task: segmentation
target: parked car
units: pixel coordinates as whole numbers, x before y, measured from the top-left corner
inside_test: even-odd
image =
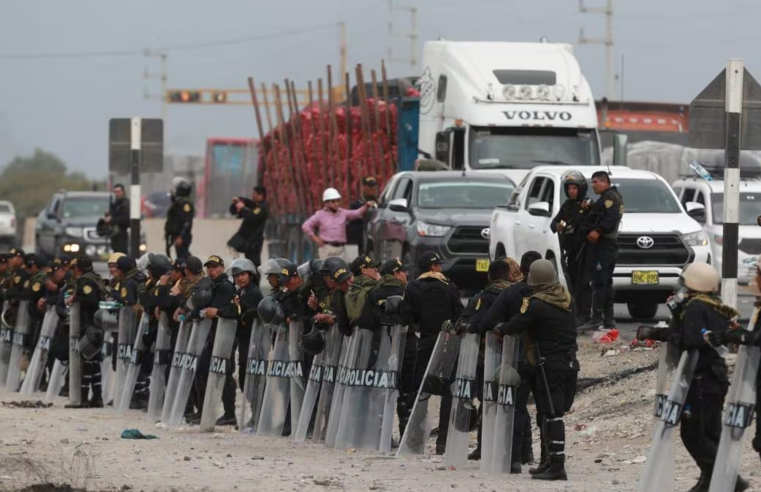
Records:
[[[17,238],[17,224],[15,208],[10,201],[0,201],[0,247],[4,247],[9,248],[15,245]]]
[[[169,194],[166,192],[154,192],[144,196],[143,195],[141,207],[142,213],[145,218],[165,218],[168,210],[171,205],[171,200]]]
[[[111,252],[109,239],[99,236],[96,232],[97,221],[108,211],[112,196],[110,192],[87,192],[59,191],[53,195],[49,203],[38,215],[35,230],[35,242],[37,251],[50,257],[61,253],[74,254],[84,253],[95,260],[105,259]],[[141,252],[146,251],[146,244],[144,230],[141,234]]]
[[[401,258],[404,263],[412,266],[415,275],[419,274],[417,261],[422,252],[435,251],[443,260],[443,270],[462,290],[476,290],[484,287],[490,261],[488,254],[488,234],[489,220],[494,207],[505,202],[514,189],[514,182],[504,174],[484,172],[440,171],[398,173],[391,178],[380,197],[377,210],[373,211],[367,225],[367,237],[376,258]]]

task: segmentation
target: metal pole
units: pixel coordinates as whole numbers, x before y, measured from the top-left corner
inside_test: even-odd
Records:
[[[613,33],[613,0],[607,0],[607,8],[605,12],[606,16],[606,36],[605,40],[606,50],[606,64],[607,86],[606,95],[610,98],[614,97],[615,74],[614,48]]]
[[[137,259],[140,254],[140,237],[141,195],[140,176],[142,119],[134,116],[131,120],[131,176],[130,199],[130,251],[133,258]]]
[[[724,209],[723,228],[722,269],[722,298],[725,303],[733,307],[737,307],[737,282],[738,260],[739,224],[739,211],[740,159],[742,115],[744,66],[743,59],[730,59],[726,65],[725,134]]]

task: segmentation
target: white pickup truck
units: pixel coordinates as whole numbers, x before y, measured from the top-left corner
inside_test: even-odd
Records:
[[[658,308],[675,289],[684,266],[694,261],[711,261],[709,238],[702,228],[684,209],[668,183],[656,173],[616,166],[611,168],[587,167],[543,166],[533,168],[514,191],[507,204],[494,210],[490,225],[490,257],[509,256],[519,260],[524,253],[531,250],[538,251],[557,266],[561,255],[558,238],[550,229],[550,224],[566,198],[561,185],[561,176],[567,171],[573,169],[580,171],[590,183],[592,173],[602,170],[610,171],[612,184],[617,186],[623,198],[625,212],[619,227],[619,255],[614,275],[616,302],[626,303],[631,317],[638,320],[653,319]],[[564,276],[560,275],[561,282],[567,284]],[[595,198],[590,186],[590,198]]]
[[[13,204],[9,201],[0,201],[0,245],[3,245],[9,248],[16,245],[17,237],[17,230],[16,213]]]

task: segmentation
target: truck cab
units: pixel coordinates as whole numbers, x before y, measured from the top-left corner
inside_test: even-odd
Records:
[[[419,146],[422,153],[445,163],[452,169],[500,171],[518,183],[534,167],[546,165],[573,166],[598,166],[601,160],[597,113],[594,97],[569,44],[545,43],[472,42],[434,41],[425,43],[423,55],[423,72],[417,82],[420,92]]]
[[[660,304],[678,287],[678,281],[684,267],[694,261],[711,261],[712,257],[707,235],[696,221],[685,210],[666,181],[655,173],[623,167],[583,167],[543,166],[532,169],[512,194],[507,204],[493,211],[490,226],[490,257],[510,256],[519,260],[525,252],[535,250],[560,268],[562,256],[557,235],[551,232],[550,223],[566,199],[562,186],[562,174],[571,169],[579,170],[589,182],[594,172],[604,170],[610,172],[612,185],[617,186],[623,198],[625,212],[619,227],[619,255],[613,278],[617,302],[626,303],[630,314],[635,319],[646,320],[654,317]],[[567,285],[565,275],[559,275],[561,282]],[[596,199],[590,189],[589,198]],[[689,210],[696,217],[700,212]]]

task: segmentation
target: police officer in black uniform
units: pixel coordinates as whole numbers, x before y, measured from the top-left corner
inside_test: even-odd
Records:
[[[111,227],[111,247],[114,253],[122,253],[127,254],[129,247],[129,237],[128,232],[130,224],[130,203],[125,194],[124,185],[118,184],[113,187],[114,199],[109,206],[109,210],[104,217],[104,221],[106,225]]]
[[[537,412],[543,415],[546,429],[544,446],[548,448],[549,464],[531,477],[540,480],[567,480],[565,468],[565,430],[563,415],[571,409],[575,396],[579,365],[576,358],[577,346],[577,330],[575,320],[575,310],[570,294],[557,280],[557,273],[549,260],[537,260],[532,264],[527,283],[532,289],[531,295],[523,299],[519,314],[505,323],[498,324],[493,330],[499,335],[510,335],[525,334],[523,341],[526,356],[531,364],[537,366],[534,398],[537,405]]]
[[[558,213],[553,219],[550,225],[552,232],[558,234],[559,241],[563,257],[563,265],[569,289],[574,297],[578,312],[582,314],[579,326],[589,321],[588,314],[591,310],[591,305],[581,306],[582,300],[591,301],[591,292],[588,285],[579,282],[582,273],[583,263],[583,252],[587,232],[585,228],[586,216],[588,209],[583,208],[582,204],[586,199],[588,188],[587,181],[579,171],[571,170],[563,174],[561,179],[566,198]],[[586,290],[586,294],[581,293]]]
[[[419,257],[418,265],[422,273],[420,277],[407,285],[401,308],[401,322],[419,334],[418,349],[415,371],[415,387],[419,388],[423,381],[435,344],[444,322],[456,320],[464,312],[458,289],[442,272],[441,258],[434,252],[425,252]],[[440,413],[440,424],[436,446],[436,454],[443,454],[445,449],[448,427],[447,423],[451,409],[451,394],[442,395]]]
[[[194,205],[190,197],[192,189],[191,184],[183,178],[179,178],[176,183],[171,198],[172,202],[167,212],[165,227],[165,236],[167,243],[167,256],[169,256],[169,248],[174,245],[177,258],[186,258],[190,256],[189,248],[192,241],[192,228],[195,211]]]
[[[366,254],[364,239],[364,227],[367,215],[348,222],[346,226],[347,245],[357,246],[356,255],[362,255]],[[350,204],[349,210],[354,210],[362,208],[368,201],[376,201],[378,192],[378,180],[373,176],[367,176],[361,180],[362,190],[361,197]],[[347,257],[351,258],[352,254],[348,253]]]
[[[252,198],[240,197],[233,197],[229,211],[233,216],[243,219],[238,232],[228,241],[228,246],[244,254],[246,258],[252,261],[257,268],[261,265],[261,254],[264,238],[265,227],[268,216],[268,206],[266,202],[267,192],[264,186],[256,186],[253,190]]]
[[[581,302],[582,306],[592,305],[592,310],[589,322],[578,328],[582,330],[595,330],[601,325],[605,328],[615,328],[614,310],[615,294],[613,287],[613,275],[618,255],[618,229],[624,210],[623,199],[616,187],[611,186],[610,177],[606,171],[598,171],[592,175],[592,188],[599,197],[594,203],[587,201],[581,206],[589,209],[586,225],[588,232],[586,239],[583,283],[592,284],[592,302]],[[587,315],[583,312],[582,317]]]
[[[240,315],[236,335],[238,350],[238,377],[239,387],[243,392],[245,387],[246,367],[253,324],[258,318],[257,307],[264,297],[256,281],[255,267],[249,259],[237,259],[232,262],[230,269],[237,290],[233,301],[240,307]]]

